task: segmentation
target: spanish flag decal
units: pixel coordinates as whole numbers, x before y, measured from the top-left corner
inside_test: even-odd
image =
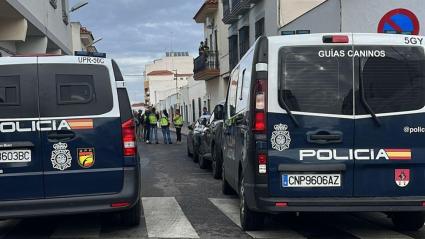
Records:
[[[411,160],[412,158],[412,154],[411,149],[385,149],[386,154],[387,153],[389,160]]]
[[[73,131],[74,130],[88,129],[92,129],[94,128],[94,124],[92,119],[79,119],[75,120],[67,120],[67,122]]]

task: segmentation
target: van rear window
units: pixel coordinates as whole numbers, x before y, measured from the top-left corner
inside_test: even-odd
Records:
[[[38,97],[37,68],[37,64],[20,64],[16,65],[0,65],[0,118],[4,119],[17,118],[33,118],[38,117]]]
[[[353,62],[352,58],[346,57],[320,57],[319,51],[346,51],[352,49],[347,47],[335,47],[331,48],[323,47],[285,47],[280,50],[280,63],[279,101],[282,107],[285,102],[291,111],[315,113],[353,115],[353,109],[352,102],[353,98]]]
[[[39,64],[40,96],[40,113],[41,117],[55,117],[78,116],[83,116],[98,115],[110,112],[113,107],[113,98],[110,78],[108,69],[104,66],[96,65],[62,64]]]
[[[361,69],[361,74],[359,79],[364,83],[364,95],[367,102],[375,113],[385,113],[418,110],[425,106],[424,82],[425,80],[425,59],[423,47],[406,47],[374,46],[372,47],[359,47],[360,50],[373,50],[378,49],[385,52],[385,57],[362,58],[358,59]],[[365,114],[365,111],[358,102],[357,114]]]

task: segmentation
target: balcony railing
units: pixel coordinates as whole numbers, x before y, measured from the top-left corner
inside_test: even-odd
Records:
[[[242,15],[248,11],[250,10],[251,6],[251,0],[233,0],[232,5],[232,14],[236,16],[241,15]]]
[[[223,14],[223,19],[222,19],[225,24],[232,24],[238,21],[238,15],[233,14],[230,8],[229,8],[225,10]]]
[[[218,52],[216,51],[206,51],[194,60],[194,68],[195,80],[207,80],[215,77],[219,75],[220,73],[219,67]]]

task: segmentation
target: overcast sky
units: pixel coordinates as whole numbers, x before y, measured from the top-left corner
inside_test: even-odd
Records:
[[[202,4],[204,0],[89,0],[89,4],[71,15],[72,21],[80,21],[82,25],[86,27],[93,32],[95,38],[102,38],[104,39],[95,45],[99,51],[108,53],[108,57],[116,59],[122,70],[124,75],[142,75],[144,70],[144,65],[153,60],[164,56],[166,51],[188,51],[195,55],[197,51],[199,43],[203,37],[202,25],[194,22],[193,17]],[[143,100],[143,81],[142,76],[136,77],[127,76],[126,78],[132,102],[139,102]],[[80,0],[70,0],[71,6]]]

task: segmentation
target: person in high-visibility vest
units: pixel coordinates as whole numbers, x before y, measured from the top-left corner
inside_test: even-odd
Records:
[[[150,137],[151,143],[155,143],[154,142],[157,144],[159,143],[158,140],[157,130],[158,128],[157,123],[158,125],[158,116],[155,108],[152,108],[152,110],[148,117],[148,119],[150,127]]]
[[[164,144],[172,144],[170,133],[170,129],[169,128],[170,124],[169,120],[169,116],[166,110],[163,110],[162,115],[159,122],[161,127],[164,141]]]
[[[174,118],[173,121],[174,126],[176,130],[177,140],[177,144],[181,144],[182,139],[181,135],[181,131],[184,123],[183,118],[180,113],[180,110],[178,109],[176,109],[176,113]]]

